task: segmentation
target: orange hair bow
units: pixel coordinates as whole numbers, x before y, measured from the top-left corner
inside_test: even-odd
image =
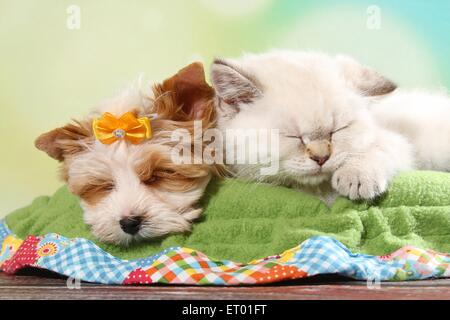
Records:
[[[92,125],[94,134],[97,140],[104,144],[111,144],[119,140],[126,140],[133,144],[138,144],[147,139],[152,138],[152,132],[149,118],[147,117],[136,118],[134,114],[130,112],[125,113],[121,117],[117,118],[109,112],[105,112],[102,117],[94,120]]]

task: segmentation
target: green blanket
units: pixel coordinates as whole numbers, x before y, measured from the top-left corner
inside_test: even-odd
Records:
[[[28,235],[44,235],[48,233],[57,233],[70,238],[79,237],[90,239],[112,255],[126,259],[145,257],[171,246],[183,246],[199,250],[211,257],[242,262],[275,254],[291,248],[314,235],[327,235],[336,238],[353,251],[376,255],[381,255],[390,253],[405,245],[412,245],[444,252],[450,252],[450,173],[430,172],[408,172],[398,176],[392,183],[388,193],[372,203],[356,203],[340,197],[330,209],[315,197],[290,189],[262,184],[247,183],[232,179],[214,181],[210,184],[201,204],[205,209],[202,219],[194,225],[192,233],[173,235],[159,241],[136,243],[128,247],[120,247],[109,244],[99,243],[91,234],[88,226],[83,223],[81,210],[77,198],[69,193],[66,187],[62,187],[51,197],[38,197],[31,205],[13,212],[6,217],[6,221],[11,230],[23,239]]]

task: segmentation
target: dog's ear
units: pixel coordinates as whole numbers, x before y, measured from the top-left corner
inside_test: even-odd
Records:
[[[155,103],[154,108],[157,113],[167,116],[173,120],[180,121],[200,120],[208,118],[211,114],[213,110],[213,99],[215,95],[214,90],[206,81],[203,65],[199,62],[195,62],[178,71],[175,75],[154,86],[153,89],[155,96]]]
[[[261,87],[253,77],[242,70],[236,65],[229,61],[221,59],[215,59],[211,67],[211,80],[219,98],[229,105],[237,109],[238,105],[250,103],[262,96],[262,91]]]
[[[74,122],[40,135],[35,141],[36,148],[47,153],[51,157],[59,161],[64,161],[69,156],[81,152],[85,150],[90,140],[93,139],[91,127],[86,123],[78,122]]]
[[[367,96],[377,96],[387,94],[393,91],[397,88],[396,84],[378,73],[370,67],[364,66],[359,63],[351,57],[343,55],[339,55],[335,58],[345,78],[351,86],[361,94]]]

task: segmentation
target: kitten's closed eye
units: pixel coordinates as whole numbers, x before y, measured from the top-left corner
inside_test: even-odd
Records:
[[[301,145],[305,145],[309,143],[309,140],[301,135],[295,134],[285,134],[283,135],[287,138],[298,139],[303,144]],[[350,127],[351,123],[348,124],[340,127],[334,130],[329,133],[329,138],[331,139],[335,133],[342,131]]]
[[[285,135],[285,137],[290,138],[301,140],[300,141],[304,146],[305,144],[305,142],[302,136],[294,135]]]
[[[339,128],[334,130],[331,132],[330,133],[330,142],[331,140],[336,133],[341,132],[346,129],[350,127],[351,125],[351,123],[348,124],[344,126],[339,127]]]
[[[339,128],[332,131],[331,134],[332,136],[335,132],[336,133],[345,129],[349,127],[351,124],[347,124],[347,125],[340,127]]]

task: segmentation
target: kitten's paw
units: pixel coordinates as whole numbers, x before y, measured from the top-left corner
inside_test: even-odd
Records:
[[[342,195],[348,197],[352,200],[363,199],[372,199],[386,191],[389,180],[382,175],[374,172],[364,172],[360,170],[356,170],[353,168],[346,168],[344,167],[339,169],[333,174],[332,181],[332,187]]]

